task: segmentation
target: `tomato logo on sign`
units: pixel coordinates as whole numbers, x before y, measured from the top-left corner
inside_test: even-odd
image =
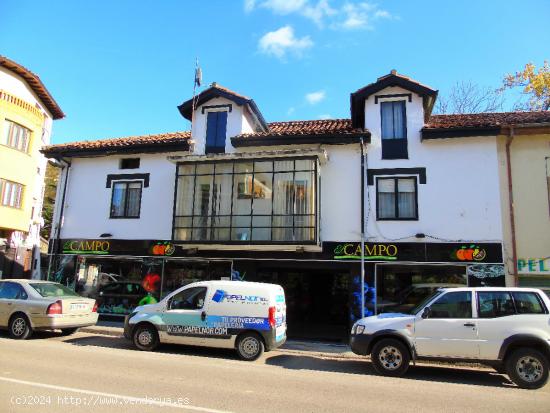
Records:
[[[464,246],[454,251],[453,257],[461,261],[483,261],[486,257],[486,253],[485,249],[482,249],[475,245],[470,245],[470,247]]]
[[[171,256],[175,251],[175,246],[172,244],[168,242],[157,242],[152,248],[152,255],[169,256]]]

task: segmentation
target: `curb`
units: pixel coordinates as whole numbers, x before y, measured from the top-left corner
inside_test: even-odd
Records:
[[[351,352],[348,346],[343,345],[323,344],[321,345],[334,347],[334,351],[321,351],[315,348],[315,344],[304,342],[299,342],[293,343],[292,341],[286,343],[282,347],[272,350],[272,352],[292,354],[306,355],[312,357],[318,357],[330,359],[361,360],[365,360],[365,357],[359,356]],[[79,331],[85,333],[102,335],[123,338],[123,329],[118,327],[104,327],[92,326],[80,328]],[[289,345],[292,346],[299,346],[305,348],[284,348]],[[308,346],[313,347],[308,349]]]

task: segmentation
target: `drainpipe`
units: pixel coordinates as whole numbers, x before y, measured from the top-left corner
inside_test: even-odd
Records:
[[[62,170],[60,176],[62,176],[64,180],[63,185],[61,204],[59,211],[58,221],[57,224],[52,231],[52,237],[53,241],[49,245],[49,256],[48,271],[46,279],[49,279],[52,263],[53,258],[56,254],[58,247],[60,239],[61,224],[62,224],[65,201],[68,180],[71,163],[60,158],[58,161],[62,164]]]
[[[364,141],[362,137],[360,141],[361,153],[361,215],[361,259],[361,291],[360,295],[361,299],[361,314],[360,318],[364,318],[365,302],[365,295],[364,291],[365,283],[365,261],[364,257],[365,237],[365,216],[364,218],[365,202],[365,158]]]
[[[506,143],[506,154],[507,172],[508,184],[509,206],[509,210],[511,227],[513,271],[514,283],[516,287],[518,285],[517,262],[517,252],[516,241],[515,220],[514,205],[513,192],[513,185],[512,174],[511,155],[510,148],[515,135],[514,134],[514,127],[510,125]]]

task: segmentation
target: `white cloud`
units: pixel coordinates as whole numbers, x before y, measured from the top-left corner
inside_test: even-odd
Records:
[[[347,29],[373,29],[372,22],[381,18],[390,19],[394,17],[386,10],[379,9],[377,5],[366,2],[356,3],[351,3],[347,2],[342,8],[341,13],[344,17],[343,19],[335,23],[332,27]]]
[[[348,0],[343,3],[336,5],[334,0],[244,0],[244,5],[245,11],[249,12],[258,7],[267,9],[276,14],[283,15],[298,14],[312,21],[321,28],[327,25],[333,29],[343,29],[347,30],[354,29],[372,29],[374,21],[381,19],[393,19],[398,20],[398,17],[394,16],[386,10],[380,9],[376,4],[365,1]]]
[[[318,119],[323,120],[331,119],[333,118],[332,115],[328,114],[320,114],[322,115],[318,115]]]
[[[252,11],[255,8],[256,2],[255,0],[244,0],[244,9],[246,13],[248,13]]]
[[[318,103],[325,99],[326,96],[325,91],[321,90],[320,91],[312,92],[305,95],[305,98],[309,104],[313,105]]]
[[[293,28],[290,26],[284,26],[277,30],[267,33],[260,38],[258,46],[260,51],[268,55],[272,55],[278,58],[284,58],[288,51],[300,56],[303,51],[313,46],[313,43],[308,35],[301,38],[295,37]]]
[[[307,4],[307,0],[266,0],[261,3],[261,6],[269,9],[278,14],[284,15],[296,12],[300,10]]]

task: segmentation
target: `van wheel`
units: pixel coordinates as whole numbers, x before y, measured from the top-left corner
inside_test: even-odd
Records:
[[[134,331],[133,338],[134,345],[140,350],[145,351],[152,351],[158,346],[159,342],[159,338],[157,330],[154,326],[145,324],[146,325],[137,326]]]
[[[236,345],[236,349],[241,359],[248,361],[253,361],[258,359],[262,354],[264,350],[264,344],[261,338],[257,334],[253,333],[246,333],[238,337]]]
[[[29,338],[32,334],[32,329],[29,322],[27,318],[24,314],[18,313],[19,314],[14,314],[10,320],[9,325],[9,334],[11,338],[16,339],[21,339],[23,340]]]
[[[505,362],[507,373],[510,378],[518,387],[526,389],[537,389],[545,385],[549,376],[549,365],[545,356],[540,352],[534,349],[526,348],[521,348],[516,350],[508,356]]]
[[[395,339],[387,338],[389,339],[383,339],[375,344],[371,353],[371,361],[374,368],[377,373],[386,376],[399,377],[403,376],[407,371],[409,367],[410,359],[409,351],[403,343]]]

